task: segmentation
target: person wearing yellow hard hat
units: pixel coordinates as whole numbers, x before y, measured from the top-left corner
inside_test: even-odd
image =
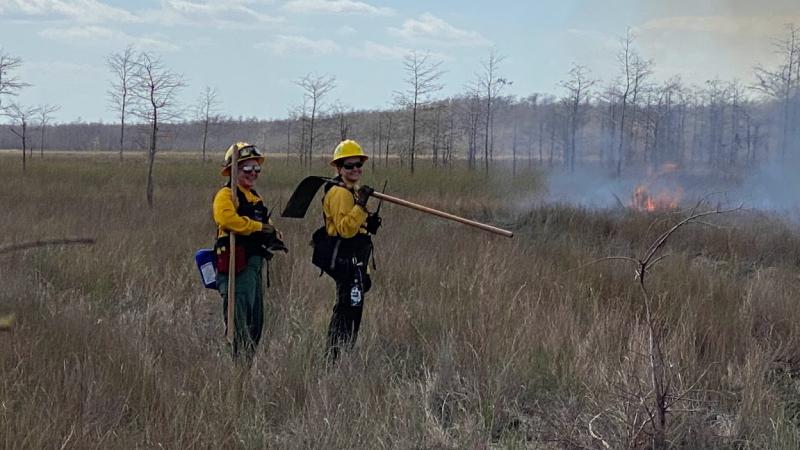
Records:
[[[212,207],[213,217],[218,229],[215,247],[217,267],[217,286],[223,300],[223,317],[227,327],[227,308],[230,247],[230,232],[236,233],[235,258],[235,278],[234,339],[232,351],[235,357],[242,354],[251,361],[262,333],[264,316],[263,300],[262,267],[265,259],[269,260],[274,252],[287,250],[281,239],[281,235],[271,222],[268,208],[254,188],[266,159],[256,146],[243,142],[237,142],[229,147],[226,153],[221,174],[229,179],[215,195]],[[231,180],[231,168],[234,152],[238,153],[237,180]],[[232,187],[235,183],[238,208],[234,205]]]
[[[332,265],[335,269],[326,272],[336,281],[336,300],[329,325],[327,355],[330,362],[337,359],[341,350],[352,348],[356,341],[360,326],[364,302],[364,294],[370,290],[372,284],[368,264],[372,249],[371,235],[376,233],[381,224],[381,218],[376,214],[371,214],[367,208],[368,199],[374,191],[368,186],[359,184],[363,171],[363,166],[368,157],[357,142],[353,140],[344,140],[336,146],[330,163],[336,170],[335,181],[326,185],[323,201],[324,226],[315,234],[315,242],[320,239],[328,239],[328,248],[337,248],[332,257]]]

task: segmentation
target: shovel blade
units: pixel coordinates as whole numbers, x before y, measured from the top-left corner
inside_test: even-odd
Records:
[[[282,217],[295,218],[303,218],[320,187],[330,180],[329,178],[317,176],[308,176],[301,181],[289,199],[281,215]]]

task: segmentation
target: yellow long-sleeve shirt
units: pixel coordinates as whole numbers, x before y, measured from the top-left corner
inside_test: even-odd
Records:
[[[222,236],[226,235],[231,231],[238,234],[246,235],[263,230],[263,226],[261,222],[237,214],[232,198],[232,190],[227,186],[220,189],[214,197],[212,209],[214,220],[218,227],[218,236]],[[255,204],[259,201],[263,201],[259,196],[249,190],[239,186],[239,188],[244,194],[248,202]]]
[[[339,186],[334,186],[326,194],[323,201],[323,212],[325,219],[325,224],[328,235],[333,236],[337,235],[343,238],[350,238],[359,233],[366,234],[365,224],[368,214],[365,209],[355,204],[354,194],[349,190]]]

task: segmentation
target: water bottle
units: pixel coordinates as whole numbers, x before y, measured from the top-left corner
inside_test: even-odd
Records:
[[[216,276],[216,269],[214,264],[216,256],[213,249],[201,249],[196,252],[195,257],[196,264],[201,276],[201,280],[205,288],[213,289],[217,289]]]

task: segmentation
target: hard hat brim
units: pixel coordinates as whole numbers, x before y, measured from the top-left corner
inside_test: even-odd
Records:
[[[356,157],[361,158],[362,161],[366,161],[370,158],[366,155],[344,155],[346,156],[341,156],[337,158],[332,160],[330,163],[330,165],[335,167],[336,166],[336,162],[345,159]]]

